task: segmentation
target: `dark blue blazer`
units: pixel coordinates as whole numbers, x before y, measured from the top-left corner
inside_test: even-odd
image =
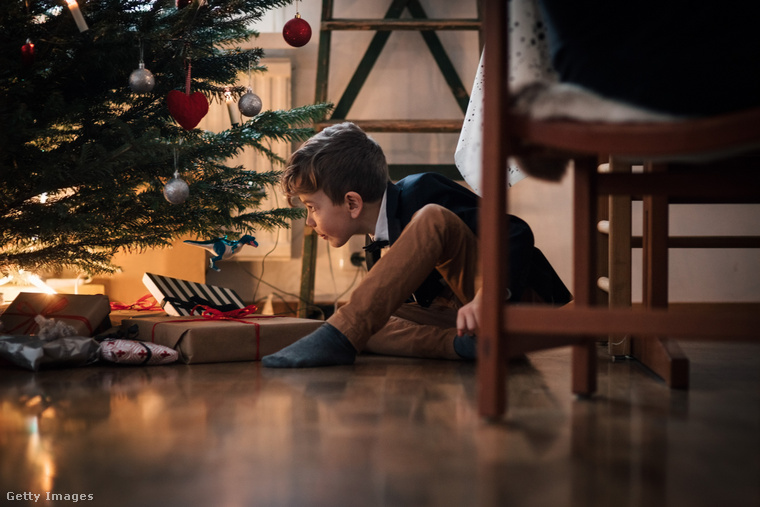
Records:
[[[388,183],[386,207],[389,233],[389,244],[393,244],[416,212],[427,204],[438,204],[450,210],[462,219],[476,235],[478,231],[478,213],[479,197],[468,189],[438,173],[422,173],[409,176],[400,180],[396,183]],[[519,300],[527,283],[531,258],[533,254],[533,234],[528,224],[519,218],[510,215],[509,261],[510,265],[510,289],[513,300]],[[428,306],[432,301],[446,286],[438,272],[434,271],[414,293],[414,298],[421,306]]]

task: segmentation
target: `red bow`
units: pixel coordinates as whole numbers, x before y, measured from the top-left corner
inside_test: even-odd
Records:
[[[238,320],[249,316],[255,313],[258,309],[256,305],[249,305],[243,308],[227,311],[222,311],[206,305],[196,305],[191,312],[191,314],[195,313],[199,308],[198,315],[204,318],[214,320]]]
[[[110,305],[112,311],[123,310],[150,311],[160,311],[162,308],[151,294],[147,294],[139,298],[134,304],[126,304],[118,302],[111,302]]]

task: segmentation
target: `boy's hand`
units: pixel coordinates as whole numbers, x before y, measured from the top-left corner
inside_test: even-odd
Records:
[[[463,306],[458,310],[457,317],[457,333],[459,337],[465,334],[472,335],[477,335],[479,328],[481,295],[481,291],[478,291],[472,301]]]

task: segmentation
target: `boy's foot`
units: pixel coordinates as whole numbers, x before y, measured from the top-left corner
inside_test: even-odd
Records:
[[[357,351],[346,337],[332,325],[325,323],[310,334],[276,353],[263,357],[261,362],[265,367],[276,368],[296,368],[341,365],[349,365],[354,363]]]
[[[459,356],[466,360],[475,360],[477,357],[477,339],[475,335],[465,335],[458,336],[454,337],[454,349]]]

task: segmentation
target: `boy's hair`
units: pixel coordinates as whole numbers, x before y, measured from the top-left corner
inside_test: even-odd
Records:
[[[381,200],[389,180],[388,167],[382,148],[361,129],[353,123],[345,122],[327,127],[310,139],[291,155],[281,180],[282,189],[290,199],[299,194],[310,194],[321,190],[337,205],[342,204],[346,193],[352,191],[357,192],[365,202],[375,202]]]

